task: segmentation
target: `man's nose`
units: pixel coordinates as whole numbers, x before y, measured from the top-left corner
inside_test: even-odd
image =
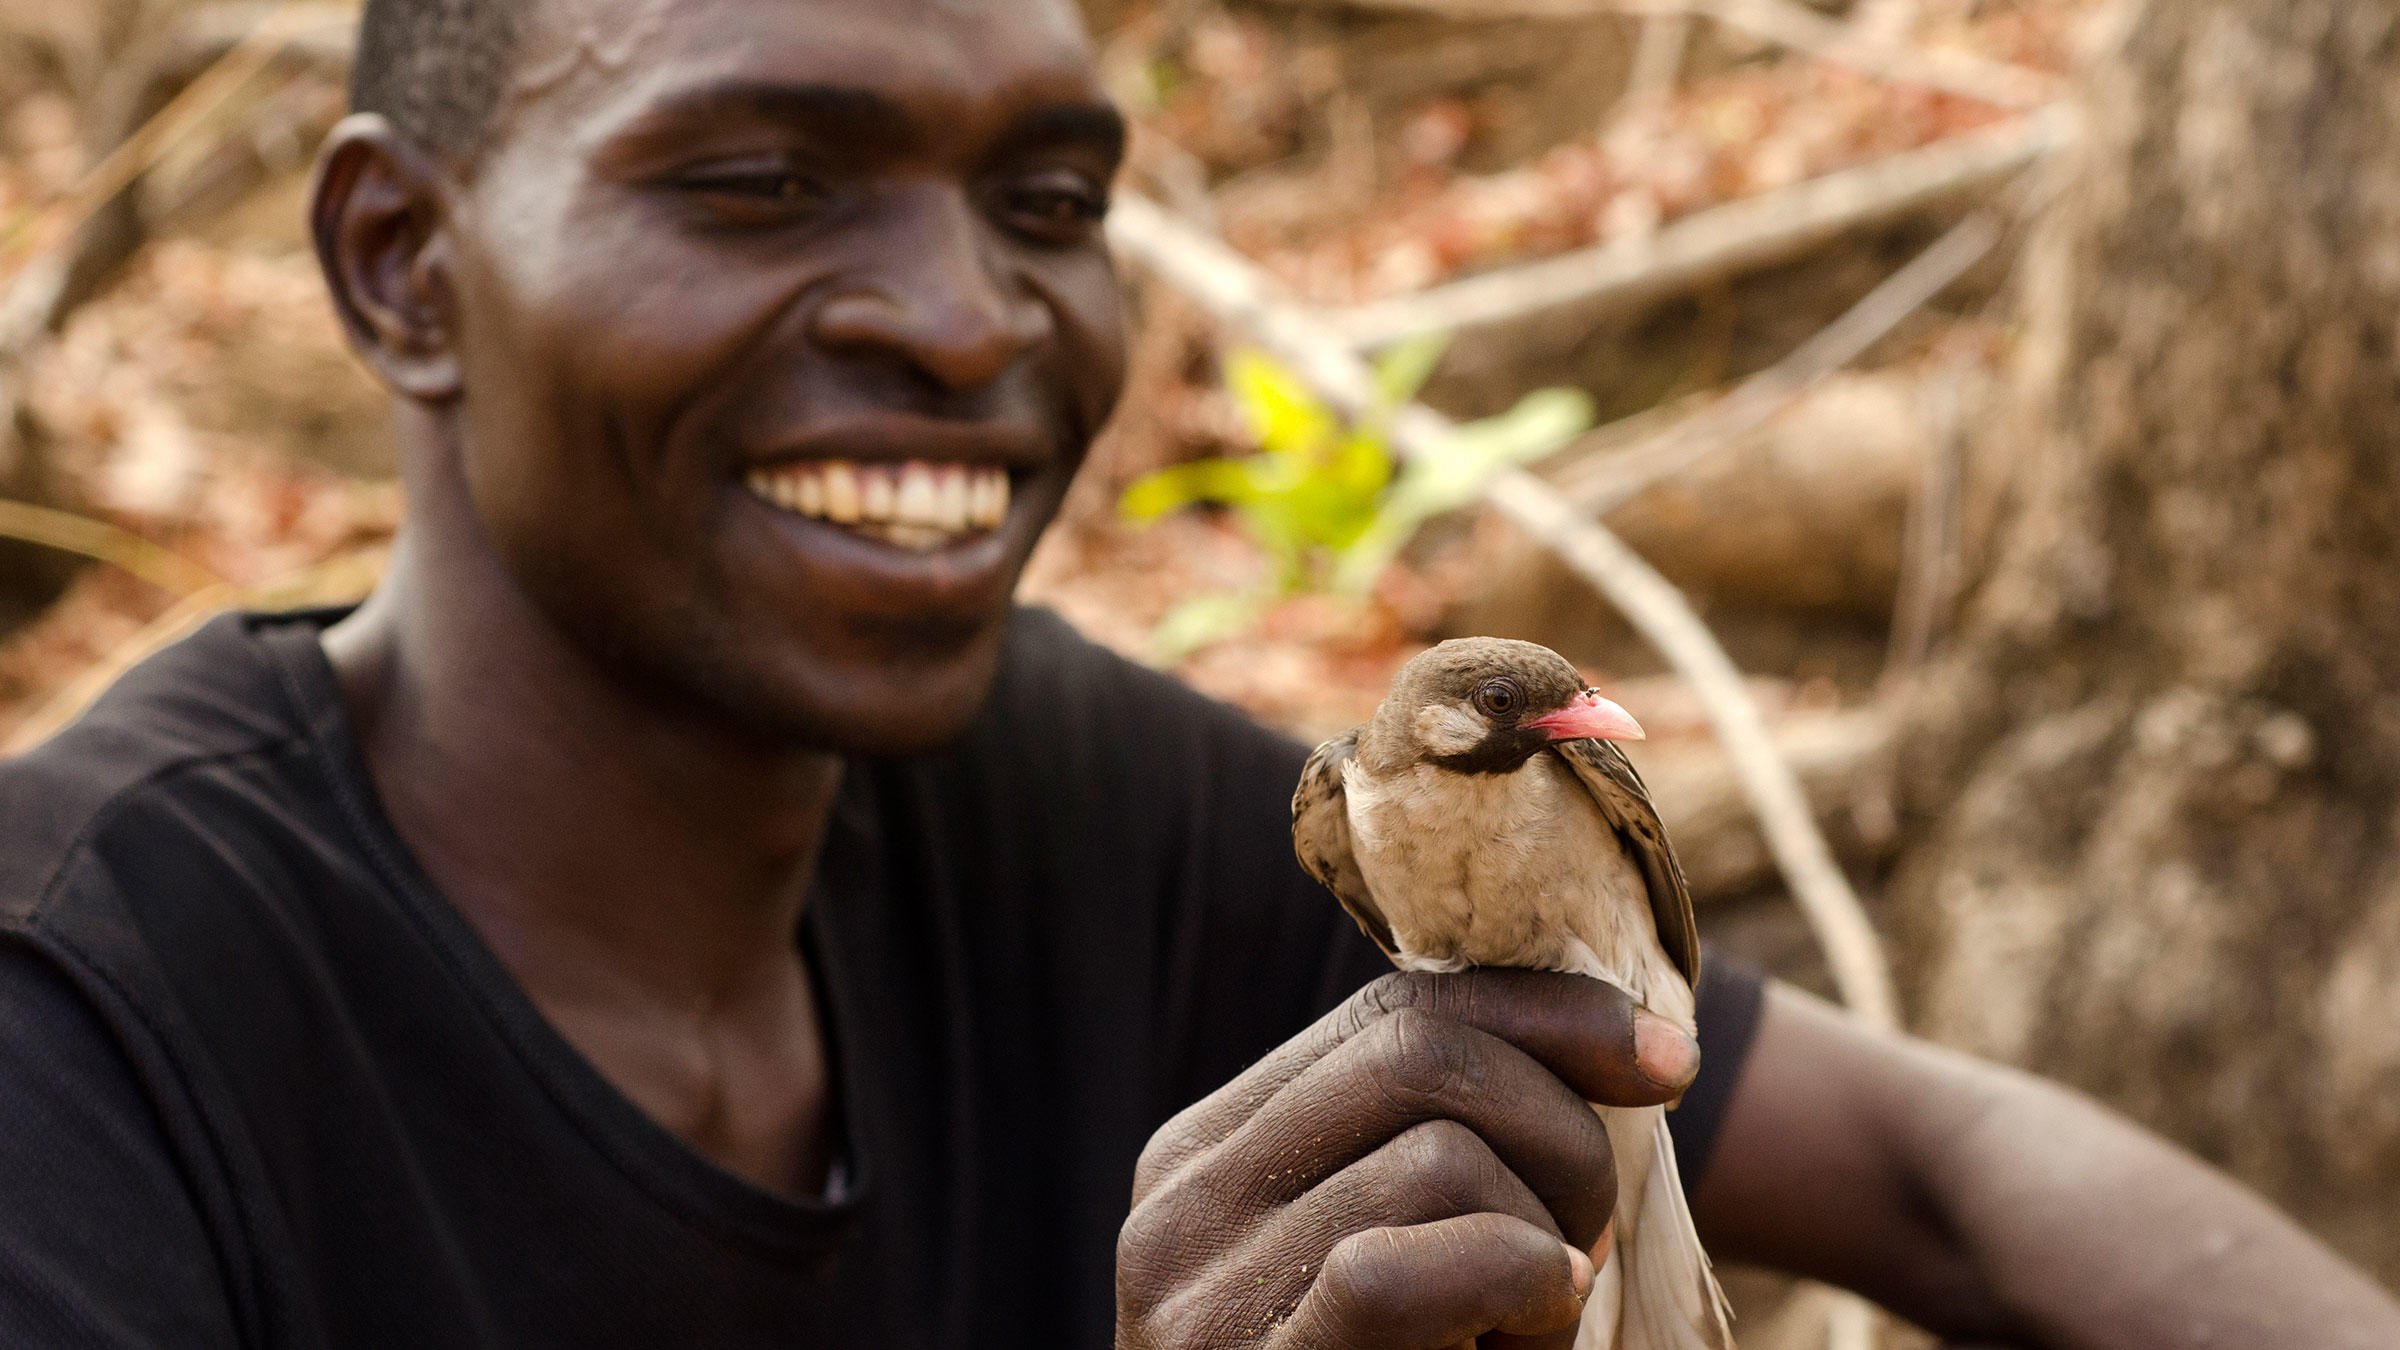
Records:
[[[810,326],[814,339],[826,347],[858,355],[886,355],[905,360],[948,390],[965,392],[987,387],[1053,331],[1050,309],[1013,273],[1003,245],[992,240],[964,191],[930,187],[913,193],[881,239],[874,265],[821,301]]]

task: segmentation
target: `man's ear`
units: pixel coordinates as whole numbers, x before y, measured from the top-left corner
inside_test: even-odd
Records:
[[[444,173],[437,159],[403,137],[380,115],[355,113],[333,128],[322,151],[311,203],[311,224],[316,251],[338,313],[355,349],[396,394],[422,403],[456,399],[462,386],[455,340]]]

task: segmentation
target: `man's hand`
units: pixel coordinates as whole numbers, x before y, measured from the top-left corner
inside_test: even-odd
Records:
[[[1607,1137],[1586,1102],[1641,1107],[1674,1099],[1697,1071],[1698,1048],[1672,1025],[1641,1012],[1615,987],[1576,976],[1481,970],[1456,976],[1396,975],[1378,981],[1226,1087],[1169,1121],[1144,1152],[1118,1254],[1119,1347],[1132,1350],[1254,1345],[1370,1350],[1441,1350],[1486,1335],[1486,1344],[1570,1345],[1615,1203],[1615,1171]]]

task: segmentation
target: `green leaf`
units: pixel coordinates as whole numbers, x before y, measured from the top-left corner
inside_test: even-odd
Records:
[[[1183,83],[1183,75],[1179,66],[1171,60],[1161,57],[1146,63],[1140,73],[1141,92],[1147,100],[1147,108],[1153,110],[1163,107],[1170,96],[1178,90]]]
[[[1591,401],[1576,390],[1538,390],[1502,416],[1456,427],[1439,443],[1401,465],[1389,444],[1384,413],[1410,401],[1439,364],[1447,339],[1430,335],[1396,345],[1376,360],[1375,381],[1383,407],[1357,425],[1346,425],[1291,372],[1261,351],[1238,349],[1226,357],[1225,382],[1263,453],[1173,466],[1134,482],[1119,501],[1125,516],[1146,521],[1197,503],[1218,503],[1233,509],[1271,566],[1269,582],[1244,593],[1198,597],[1179,606],[1161,623],[1152,643],[1165,659],[1177,660],[1248,625],[1274,596],[1324,585],[1348,595],[1364,595],[1428,519],[1473,502],[1497,473],[1550,454],[1592,424]]]
[[[1374,521],[1338,554],[1331,581],[1337,591],[1364,595],[1427,520],[1473,503],[1498,473],[1552,453],[1589,427],[1594,416],[1590,399],[1576,390],[1552,389],[1531,393],[1507,414],[1455,427],[1443,441],[1409,460],[1383,501]]]
[[[1330,588],[1344,595],[1363,596],[1372,590],[1376,582],[1396,559],[1423,522],[1423,518],[1396,511],[1386,511],[1378,516],[1360,536],[1338,554],[1330,579]]]
[[[1226,358],[1226,384],[1263,451],[1282,457],[1305,457],[1338,433],[1338,421],[1298,378],[1266,354],[1250,349],[1237,349]]]
[[[1130,520],[1146,524],[1174,511],[1205,502],[1232,503],[1246,490],[1247,478],[1236,461],[1212,459],[1171,466],[1146,475],[1127,487],[1118,500],[1120,513]]]
[[[1500,472],[1551,454],[1590,426],[1594,412],[1589,398],[1577,390],[1553,389],[1531,393],[1509,413],[1458,427],[1429,453],[1414,457],[1406,466],[1388,499],[1387,508],[1421,521],[1471,503]]]
[[[1181,602],[1168,612],[1151,632],[1149,643],[1153,656],[1162,663],[1174,664],[1198,651],[1236,636],[1254,624],[1265,610],[1269,597],[1255,591],[1198,596]]]
[[[1453,447],[1487,458],[1499,467],[1514,467],[1547,456],[1590,428],[1595,417],[1591,399],[1579,390],[1553,388],[1531,392],[1508,413],[1456,428]]]
[[[1341,441],[1326,466],[1326,477],[1361,499],[1372,499],[1390,485],[1396,468],[1393,452],[1381,435],[1352,434]]]
[[[1437,368],[1450,343],[1450,336],[1445,332],[1432,332],[1404,339],[1378,355],[1374,362],[1376,384],[1386,408],[1394,408],[1414,400]]]

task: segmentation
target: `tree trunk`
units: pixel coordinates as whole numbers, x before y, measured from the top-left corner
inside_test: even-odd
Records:
[[[2007,472],[1993,505],[1990,563],[1949,655],[1926,679],[1908,745],[1905,791],[1920,811],[1895,895],[1907,987],[1918,1023],[1937,1038],[2055,1075],[2093,1091],[2260,1186],[2389,1281],[2400,1269],[2400,820],[2400,351],[2400,9],[2335,0],[2147,0],[2124,7],[2087,84],[2088,136],[2072,181],[2031,252],[2015,415],[1979,458]]]

